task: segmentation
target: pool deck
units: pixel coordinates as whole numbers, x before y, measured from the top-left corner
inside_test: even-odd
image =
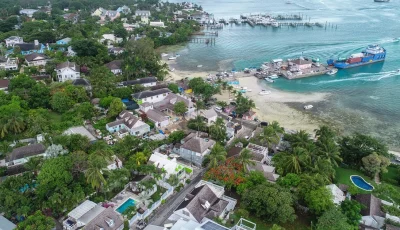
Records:
[[[123,204],[130,198],[134,200],[136,204],[138,204],[142,203],[142,201],[138,196],[131,192],[130,192],[125,189],[122,191],[114,197],[111,201],[114,205],[114,209],[116,210],[117,209]]]

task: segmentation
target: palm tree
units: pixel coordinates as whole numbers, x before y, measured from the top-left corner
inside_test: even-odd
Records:
[[[261,143],[265,144],[271,149],[278,144],[279,144],[280,140],[280,134],[276,133],[272,127],[271,126],[267,126],[266,128],[265,126],[258,138]]]
[[[332,140],[326,139],[325,138],[323,142],[318,142],[318,149],[317,154],[319,158],[324,159],[330,162],[334,167],[338,167],[338,164],[342,162],[343,159],[340,157],[340,153],[338,145]]]
[[[15,134],[20,133],[25,129],[25,124],[23,118],[22,118],[18,116],[13,116],[9,118],[7,124],[7,130],[10,131]]]
[[[0,144],[0,153],[3,155],[7,155],[10,151],[11,153],[12,149],[9,142],[5,141],[2,141]],[[1,130],[1,126],[0,128]]]
[[[221,85],[223,90],[226,90],[228,86],[228,83],[225,81],[223,81]]]
[[[247,167],[251,165],[255,165],[255,163],[256,162],[252,161],[252,155],[250,150],[248,149],[243,149],[240,153],[238,157],[238,161],[240,162],[243,167],[243,171],[246,171]]]
[[[173,174],[167,179],[167,181],[170,185],[174,187],[178,185],[180,181],[177,175]]]
[[[232,90],[233,90],[233,86],[231,85],[230,85],[226,88],[228,89],[229,97],[230,98]]]
[[[218,143],[216,143],[212,149],[210,153],[211,154],[206,155],[205,159],[208,161],[208,167],[212,168],[218,166],[218,163],[225,160],[226,158],[227,153],[224,147]]]
[[[283,152],[276,158],[273,159],[275,160],[276,159],[277,166],[281,168],[284,174],[290,173],[294,173],[298,174],[304,171],[305,167],[309,165],[310,165],[310,160],[309,156],[306,151],[302,148],[295,147],[291,152]]]
[[[291,139],[290,143],[293,149],[294,148],[298,147],[305,148],[312,142],[310,139],[309,135],[306,131],[302,130],[301,130],[295,134],[291,135]]]
[[[131,157],[131,161],[132,159],[136,164],[138,166],[142,165],[141,164],[146,162],[147,160],[147,158],[143,152],[137,152],[136,154]]]
[[[107,164],[105,160],[100,155],[100,157],[96,155],[93,154],[89,157],[88,168],[85,172],[85,175],[87,182],[91,184],[92,188],[96,189],[98,192],[102,185],[106,184],[106,181],[103,175],[102,170],[102,169],[106,167]]]
[[[329,127],[325,125],[321,126],[320,125],[319,129],[314,130],[315,132],[315,137],[318,139],[323,138],[334,139],[336,137],[336,133]]]
[[[23,165],[25,169],[27,169],[29,171],[33,171],[34,175],[37,175],[37,173],[40,169],[44,161],[45,160],[41,157],[31,157],[28,161],[28,162]]]
[[[203,109],[205,109],[205,103],[202,101],[198,100],[197,102],[196,100],[196,105],[197,115],[199,115],[199,111]]]

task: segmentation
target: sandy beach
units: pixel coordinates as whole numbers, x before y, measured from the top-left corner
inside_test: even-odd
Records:
[[[275,89],[262,82],[249,74],[240,73],[236,73],[235,78],[239,81],[240,87],[246,87],[253,91],[243,94],[255,101],[256,107],[254,110],[257,114],[257,118],[263,121],[269,121],[267,122],[277,121],[286,128],[296,130],[304,130],[308,132],[312,132],[322,124],[322,121],[313,116],[310,111],[304,111],[295,109],[286,104],[289,103],[301,103],[305,105],[323,101],[329,97],[329,94],[323,93],[313,93],[307,94],[287,92]],[[165,80],[168,81],[175,81],[186,78],[201,77],[206,77],[210,74],[215,74],[206,71],[202,72],[199,67],[199,71],[186,71],[174,70],[173,72],[169,71],[169,73]],[[214,96],[219,100],[222,101],[230,102],[229,97],[233,98],[233,94],[229,94],[228,90],[222,90],[221,95]],[[271,91],[270,95],[259,95],[259,92],[263,89]],[[165,61],[172,66],[174,61]]]

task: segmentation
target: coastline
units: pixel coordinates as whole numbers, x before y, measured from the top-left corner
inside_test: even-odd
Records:
[[[303,110],[304,105],[323,102],[329,98],[330,94],[326,93],[298,93],[288,92],[276,89],[269,86],[250,74],[246,74],[239,72],[234,75],[235,79],[239,81],[240,87],[246,87],[253,91],[243,94],[255,102],[256,106],[254,110],[258,119],[262,121],[266,121],[270,122],[275,121],[279,122],[285,128],[293,130],[304,130],[312,134],[320,125],[330,123],[315,115],[310,111]],[[188,71],[179,70],[169,71],[165,81],[176,81],[186,78],[201,77],[206,78],[209,74],[214,74],[217,72],[203,71],[200,70]],[[229,102],[229,96],[234,97],[226,90],[221,90],[221,94],[214,95],[217,99],[217,100]],[[163,60],[163,62],[168,64],[172,68],[176,68],[176,61],[169,61]],[[271,91],[271,94],[267,95],[259,95],[259,92],[263,89]],[[290,106],[295,104],[297,106]]]

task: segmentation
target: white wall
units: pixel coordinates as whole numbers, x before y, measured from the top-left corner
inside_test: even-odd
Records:
[[[144,98],[142,98],[142,101],[145,102],[154,103],[159,102],[165,99],[165,98],[168,94],[169,93],[165,93],[163,94],[162,94],[150,97]]]
[[[64,82],[68,80],[74,80],[80,78],[80,73],[78,72],[76,72],[69,68],[63,68],[65,69],[57,70],[57,75],[59,82]]]

